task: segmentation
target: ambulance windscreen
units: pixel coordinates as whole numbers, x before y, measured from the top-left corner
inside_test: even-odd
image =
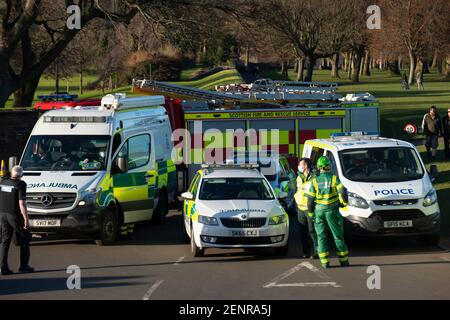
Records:
[[[52,136],[40,136],[36,135],[31,137],[24,154],[21,164],[25,171],[97,171],[106,170],[108,149],[110,136],[84,136],[80,135]]]
[[[352,149],[340,151],[339,155],[343,173],[346,178],[352,181],[359,182],[398,182],[416,180],[421,179],[424,175],[424,170],[417,154],[413,149],[401,147],[391,147],[389,148],[380,148]]]

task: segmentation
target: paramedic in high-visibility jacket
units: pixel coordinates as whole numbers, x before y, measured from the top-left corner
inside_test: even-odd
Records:
[[[314,223],[308,213],[307,203],[308,201],[306,194],[310,189],[311,182],[316,172],[313,172],[311,160],[308,158],[302,158],[299,162],[298,167],[297,186],[297,190],[294,196],[296,203],[297,213],[300,230],[300,239],[302,246],[303,255],[302,258],[311,258],[316,259],[318,258],[317,251],[317,236],[315,230]]]
[[[308,214],[313,218],[318,238],[318,253],[322,266],[327,269],[330,266],[329,253],[327,242],[327,229],[330,229],[333,236],[341,266],[349,266],[348,251],[344,238],[343,218],[339,211],[340,204],[345,207],[348,202],[348,197],[346,189],[341,183],[338,177],[331,173],[331,162],[327,157],[323,156],[318,159],[317,166],[321,174],[312,179],[310,189],[307,194],[308,200]]]

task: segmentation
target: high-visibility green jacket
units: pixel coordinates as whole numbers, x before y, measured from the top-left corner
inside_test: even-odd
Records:
[[[314,210],[326,210],[334,208],[338,208],[340,202],[343,206],[347,206],[348,200],[347,192],[345,188],[340,181],[338,177],[334,175],[330,172],[321,172],[320,175],[314,177],[311,181],[311,185],[309,191],[305,194],[308,198],[308,202],[307,207],[310,214],[314,212]]]

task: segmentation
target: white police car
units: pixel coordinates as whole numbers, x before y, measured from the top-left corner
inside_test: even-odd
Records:
[[[276,197],[274,191],[264,176],[257,170],[255,165],[244,164],[240,165],[204,165],[194,177],[187,192],[182,193],[184,229],[186,239],[190,240],[193,257],[203,255],[205,248],[248,248],[273,247],[276,254],[285,255],[288,249],[289,220],[287,214]],[[278,198],[286,198],[286,192],[280,192]]]
[[[439,243],[440,213],[436,192],[432,185],[432,175],[428,173],[422,160],[415,147],[410,143],[398,140],[379,137],[376,133],[358,133],[347,133],[332,135],[331,139],[319,139],[306,141],[302,156],[311,158],[314,165],[320,156],[324,155],[330,158],[333,172],[338,175],[341,181],[348,191],[349,199],[349,206],[340,210],[346,221],[346,231],[354,235],[375,236],[421,236],[427,243],[434,244]],[[430,171],[436,171],[434,165]]]

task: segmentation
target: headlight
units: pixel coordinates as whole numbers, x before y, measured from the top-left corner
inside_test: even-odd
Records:
[[[436,203],[437,201],[437,195],[435,189],[432,189],[426,196],[424,199],[423,204],[424,207],[427,207],[432,205]]]
[[[210,217],[199,215],[198,218],[198,222],[207,225],[218,225],[218,222],[216,218],[214,217]]]
[[[366,200],[356,194],[349,192],[348,195],[348,205],[354,207],[364,209],[368,209],[369,207],[369,205]]]
[[[85,205],[89,205],[96,204],[97,198],[101,190],[93,189],[92,190],[88,190],[81,193],[79,205],[81,206]]]
[[[269,221],[269,225],[276,225],[281,224],[286,222],[286,215],[282,214],[284,215],[279,215],[270,217]]]

